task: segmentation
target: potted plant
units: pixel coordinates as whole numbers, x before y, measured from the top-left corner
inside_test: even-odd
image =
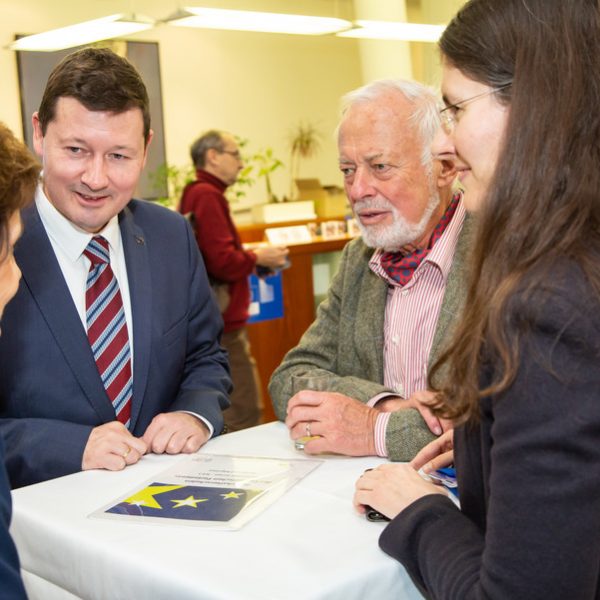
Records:
[[[149,178],[155,190],[161,193],[167,190],[167,196],[163,196],[156,198],[157,202],[169,208],[175,209],[179,203],[184,187],[195,178],[195,169],[190,165],[181,167],[164,163],[154,171],[149,174]]]
[[[273,193],[271,184],[270,175],[277,169],[283,166],[282,162],[274,156],[272,148],[268,147],[264,151],[262,150],[253,155],[252,160],[257,165],[258,173],[258,177],[264,177],[266,183],[268,202],[277,202],[278,200],[277,196]]]
[[[320,148],[321,135],[315,126],[310,123],[304,123],[300,122],[292,132],[290,136],[290,199],[294,198],[297,192],[295,182],[299,174],[299,168],[301,159],[311,158],[316,155]]]

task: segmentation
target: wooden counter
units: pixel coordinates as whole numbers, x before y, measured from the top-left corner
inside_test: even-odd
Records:
[[[272,228],[287,227],[301,225],[306,225],[310,223],[315,223],[319,225],[324,222],[331,221],[344,221],[346,217],[343,215],[332,217],[319,217],[309,220],[300,220],[269,223],[257,223],[237,226],[238,232],[243,243],[248,243],[261,242],[265,240],[265,229]]]

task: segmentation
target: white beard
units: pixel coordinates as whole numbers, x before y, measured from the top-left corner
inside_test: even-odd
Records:
[[[355,214],[364,209],[383,209],[391,211],[393,218],[393,222],[389,224],[364,226],[358,217],[356,218],[364,243],[370,248],[380,248],[385,251],[396,251],[406,245],[411,244],[418,240],[423,236],[432,215],[439,205],[440,199],[437,190],[431,192],[429,200],[421,219],[416,223],[410,223],[402,216],[398,209],[385,199],[379,198],[357,201],[353,207]]]

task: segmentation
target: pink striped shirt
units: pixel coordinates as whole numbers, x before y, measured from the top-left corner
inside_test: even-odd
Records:
[[[415,271],[411,280],[403,287],[388,276],[380,262],[382,251],[377,249],[371,259],[369,265],[372,271],[389,283],[384,324],[384,386],[394,390],[398,396],[408,399],[414,392],[427,389],[428,361],[443,299],[448,275],[451,268],[455,250],[465,216],[465,210],[461,199],[451,221],[428,255]],[[375,448],[378,456],[387,457],[386,432],[391,413],[379,413],[375,427]],[[370,406],[391,395],[381,394],[368,401]]]

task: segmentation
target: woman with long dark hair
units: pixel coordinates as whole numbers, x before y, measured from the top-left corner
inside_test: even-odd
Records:
[[[437,396],[436,415],[454,420],[454,459],[458,477],[461,509],[457,509],[441,488],[423,479],[411,465],[387,465],[366,473],[357,483],[355,504],[361,512],[367,504],[393,519],[381,536],[380,547],[403,563],[417,585],[432,598],[565,599],[600,599],[600,10],[597,0],[469,0],[449,25],[440,41],[443,70],[443,126],[434,143],[433,154],[455,164],[465,190],[465,207],[477,213],[477,230],[473,245],[469,292],[464,315],[451,346],[437,365],[448,378]],[[451,444],[447,440],[422,453],[428,457]]]

